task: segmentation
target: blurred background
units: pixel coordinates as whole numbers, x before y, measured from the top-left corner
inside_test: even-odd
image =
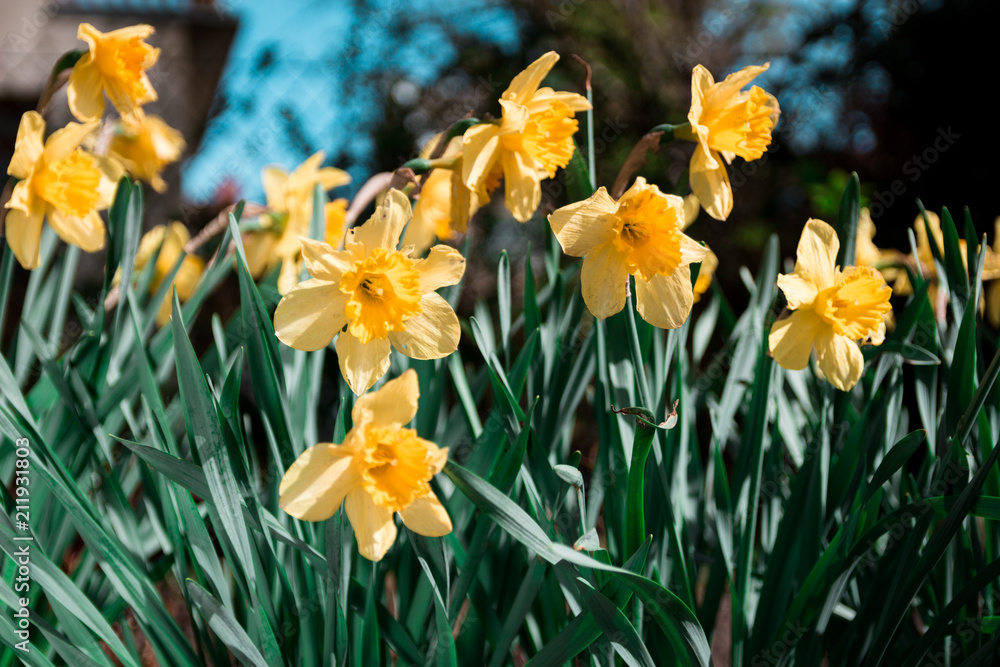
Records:
[[[466,114],[500,113],[496,100],[514,75],[543,52],[554,49],[563,57],[546,82],[556,88],[584,92],[585,70],[569,56],[576,53],[593,67],[598,184],[609,185],[637,140],[655,124],[686,120],[692,67],[701,62],[719,79],[744,65],[771,62],[771,68],[755,82],[776,95],[783,111],[771,148],[761,161],[736,161],[730,170],[736,204],[728,222],[716,222],[703,213],[689,234],[710,244],[723,261],[718,278],[736,308],[740,305],[739,265],[756,266],[768,233],[778,231],[786,257],[793,254],[801,226],[809,216],[833,221],[848,172],[857,170],[876,225],[878,246],[908,249],[906,230],[917,216],[916,197],[929,209],[969,207],[979,233],[991,234],[1000,208],[993,191],[994,175],[986,160],[996,152],[995,111],[981,82],[1000,9],[992,0],[833,0],[823,3],[806,0],[479,0],[283,0],[157,0],[1,0],[0,17],[0,159],[8,163],[20,115],[34,106],[54,61],[65,51],[77,48],[76,25],[87,20],[103,31],[137,23],[152,23],[161,57],[151,76],[161,99],[149,107],[185,134],[188,146],[184,160],[165,175],[171,188],[161,196],[147,188],[148,226],[179,218],[195,231],[225,205],[242,197],[261,202],[260,168],[271,163],[290,169],[318,149],[326,152],[326,164],[348,170],[355,180],[332,196],[349,196],[373,173],[391,170],[414,155],[429,138]],[[506,247],[515,258],[544,244],[541,218],[521,226],[504,213],[501,200],[478,215],[473,230],[467,301],[495,294],[492,278],[499,250]],[[640,172],[666,190],[684,190],[691,143],[666,144]],[[558,179],[547,184],[541,214],[568,201]],[[63,94],[50,105],[50,126],[70,120]]]

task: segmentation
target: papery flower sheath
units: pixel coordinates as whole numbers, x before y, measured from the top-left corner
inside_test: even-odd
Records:
[[[87,22],[78,27],[78,39],[87,42],[88,50],[73,67],[67,86],[68,103],[73,116],[82,121],[98,120],[105,110],[104,93],[126,121],[137,122],[143,114],[141,105],[157,100],[157,96],[146,73],[157,61],[160,51],[143,41],[155,31],[150,25],[138,25],[102,33]]]
[[[336,348],[342,374],[355,394],[362,394],[384,375],[389,368],[391,347],[413,359],[437,359],[454,352],[460,339],[460,327],[453,308],[434,290],[460,282],[465,268],[465,260],[457,250],[444,245],[433,246],[426,259],[411,259],[408,248],[397,250],[400,234],[412,215],[408,197],[396,190],[390,190],[372,217],[364,224],[347,231],[344,250],[338,251],[327,244],[302,238],[302,255],[311,279],[300,283],[283,297],[275,312],[274,321],[276,336],[287,345],[300,350],[315,350],[325,347],[337,335]]]
[[[281,167],[269,166],[262,169],[262,179],[268,212],[260,217],[260,229],[246,234],[244,240],[248,268],[252,276],[256,279],[280,264],[281,268],[278,280],[278,292],[284,296],[297,283],[301,269],[299,238],[308,236],[312,217],[314,190],[318,183],[324,191],[350,183],[350,176],[344,171],[330,167],[320,168],[326,154],[319,150],[288,174]]]
[[[154,294],[179,260],[181,263],[171,283],[176,289],[179,301],[183,303],[193,295],[205,267],[204,259],[196,255],[185,255],[182,260],[184,245],[190,241],[190,235],[184,223],[175,221],[168,225],[157,225],[144,234],[140,241],[135,258],[135,271],[141,271],[156,257],[152,278],[149,285],[150,294]],[[168,291],[157,313],[156,322],[160,327],[170,321],[172,297]]]
[[[352,411],[353,427],[346,435],[342,444],[321,443],[306,450],[285,473],[279,488],[279,504],[286,513],[303,520],[320,521],[330,518],[344,502],[347,515],[356,536],[360,554],[371,561],[381,560],[398,535],[392,516],[398,512],[404,525],[412,531],[425,536],[438,537],[451,533],[452,524],[447,512],[430,487],[429,480],[445,466],[448,450],[417,436],[416,431],[406,427],[416,414],[419,388],[416,372],[410,369],[378,390],[359,397]]]
[[[502,117],[499,124],[487,123],[476,125],[465,132],[463,142],[462,175],[469,190],[478,191],[488,182],[497,180],[501,170],[504,179],[506,204],[515,219],[524,223],[532,217],[541,202],[541,180],[553,177],[558,169],[569,164],[575,149],[573,138],[579,125],[574,116],[576,112],[588,110],[592,107],[585,97],[575,93],[554,91],[550,88],[538,88],[559,57],[555,52],[548,52],[515,77],[501,97]]]
[[[558,209],[549,216],[549,222],[564,251],[571,256],[584,257],[581,276],[583,298],[591,313],[602,320],[620,311],[625,306],[629,275],[635,275],[637,310],[647,322],[661,328],[678,328],[687,318],[694,300],[689,264],[702,261],[708,250],[682,232],[685,222],[684,203],[681,197],[665,194],[639,176],[634,184],[616,203],[602,187],[587,200]]]
[[[785,295],[791,315],[774,323],[769,333],[769,348],[778,365],[790,370],[801,370],[808,365],[811,352],[815,349],[819,369],[831,384],[842,391],[848,391],[859,381],[865,362],[858,343],[882,344],[885,336],[885,316],[891,312],[889,301],[892,291],[878,270],[865,266],[852,266],[842,270],[835,264],[840,245],[835,229],[823,221],[811,219],[805,225],[798,246],[794,273],[778,275],[778,286]]]
[[[47,219],[52,228],[62,240],[91,253],[104,248],[105,228],[99,212],[110,207],[117,183],[123,172],[122,166],[110,158],[92,155],[79,146],[97,126],[97,122],[82,124],[70,123],[44,140],[45,122],[38,112],[30,111],[22,116],[11,162],[6,173],[18,180],[6,205],[5,232],[7,241],[20,264],[28,270],[38,266],[43,221]]]
[[[780,112],[776,98],[756,85],[747,91],[740,90],[769,67],[765,65],[746,67],[728,76],[722,82],[715,82],[710,72],[701,65],[696,65],[692,73],[692,100],[688,118],[690,128],[676,131],[676,137],[697,141],[690,163],[690,185],[709,215],[718,220],[725,220],[733,208],[733,194],[726,167],[736,155],[748,161],[759,159],[769,146]]]
[[[148,183],[158,192],[164,192],[168,186],[160,174],[166,166],[179,160],[185,148],[185,142],[181,133],[168,125],[159,116],[147,115],[133,123],[120,122],[110,143],[109,154],[123,163],[129,174]]]

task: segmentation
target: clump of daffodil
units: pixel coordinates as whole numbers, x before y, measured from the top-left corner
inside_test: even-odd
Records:
[[[701,65],[696,65],[692,73],[692,102],[688,117],[689,124],[674,129],[675,137],[697,141],[689,166],[691,188],[708,214],[718,220],[725,220],[733,208],[733,195],[726,167],[736,155],[748,161],[759,159],[769,146],[780,112],[776,98],[756,85],[746,92],[741,89],[769,67],[765,66],[751,66],[729,75],[721,82],[715,82],[710,72]]]
[[[308,236],[312,217],[314,190],[318,183],[324,191],[349,183],[351,178],[346,172],[332,167],[319,168],[326,154],[320,151],[307,159],[289,174],[279,167],[269,166],[262,169],[262,179],[268,212],[259,218],[260,228],[246,234],[243,239],[249,272],[256,279],[280,264],[281,268],[278,280],[278,292],[286,295],[298,281],[301,268],[299,238]]]
[[[431,163],[448,165],[444,167],[431,169],[421,186],[419,196],[413,208],[413,219],[407,227],[402,242],[403,246],[414,245],[414,254],[423,254],[437,239],[446,241],[466,232],[469,220],[481,206],[488,202],[493,189],[499,184],[498,180],[482,183],[477,190],[471,190],[463,180],[462,154],[463,138],[459,136],[451,139],[442,155]],[[420,153],[421,158],[428,159],[443,136],[439,134],[426,144]]]
[[[985,295],[985,315],[987,320],[993,328],[1000,328],[1000,280],[994,280],[987,289]],[[1000,217],[995,219],[994,228],[994,239],[991,250],[991,254],[996,260],[1000,260]],[[986,269],[984,266],[984,278],[985,280]],[[995,278],[1000,278],[998,274]]]
[[[78,29],[78,38],[88,44],[88,50],[74,66],[68,81],[67,92],[69,107],[74,116],[82,121],[96,120],[102,116],[105,108],[104,93],[126,121],[137,122],[143,114],[142,105],[156,100],[157,96],[146,73],[157,61],[160,51],[143,41],[155,31],[150,25],[137,25],[103,33],[97,30],[90,23],[82,23]]]
[[[865,362],[858,343],[882,344],[886,332],[885,316],[891,312],[889,301],[892,291],[877,270],[867,266],[852,266],[842,270],[835,265],[840,243],[836,232],[830,225],[820,220],[810,219],[805,225],[798,246],[794,273],[778,275],[778,286],[785,295],[791,315],[774,323],[769,334],[769,348],[778,365],[790,370],[800,370],[808,365],[811,352],[815,349],[819,369],[831,384],[842,391],[848,391],[859,381]]]
[[[97,126],[97,122],[82,124],[70,123],[44,140],[45,122],[38,112],[30,111],[22,116],[15,143],[14,155],[6,173],[18,180],[6,205],[5,232],[7,241],[20,264],[28,270],[38,266],[43,221],[47,219],[50,226],[62,240],[89,252],[95,252],[104,247],[105,229],[99,212],[110,206],[118,179],[122,176],[123,168],[116,161],[87,152],[79,146]]]
[[[164,192],[168,186],[160,174],[164,168],[180,159],[185,147],[183,135],[177,130],[169,126],[158,116],[148,115],[135,122],[123,122],[118,124],[109,147],[109,154],[120,161],[131,176],[148,183],[158,192]]]
[[[529,220],[537,209],[541,199],[541,180],[553,177],[558,169],[567,166],[575,150],[573,138],[579,125],[574,116],[576,112],[588,110],[592,107],[585,97],[574,93],[554,91],[550,88],[539,88],[540,83],[559,59],[556,53],[548,52],[515,77],[501,97],[502,117],[499,123],[477,124],[465,132],[463,144],[462,176],[469,190],[479,191],[486,183],[497,180],[501,171],[505,185],[505,202],[514,218],[521,222]]]
[[[680,327],[687,318],[694,300],[689,264],[704,260],[708,250],[682,232],[685,222],[684,203],[681,197],[662,193],[655,185],[649,185],[640,176],[616,203],[602,187],[587,200],[558,209],[549,216],[549,222],[564,251],[571,256],[584,257],[581,276],[583,298],[591,313],[602,319],[618,313],[625,306],[629,275],[635,275],[637,310],[646,321],[655,326],[667,329]]]
[[[397,250],[400,234],[412,215],[408,198],[397,190],[390,190],[372,217],[364,224],[347,231],[344,250],[338,251],[326,244],[305,238],[301,239],[302,255],[311,279],[298,284],[283,297],[275,311],[274,324],[277,337],[287,345],[300,350],[315,350],[325,347],[337,335],[336,348],[342,374],[353,391],[360,395],[385,374],[389,367],[392,348],[414,359],[439,359],[455,351],[460,337],[460,327],[453,309],[435,290],[459,282],[464,272],[465,260],[455,249],[442,245],[433,247],[426,259],[414,259],[409,256],[411,249]]]
[[[393,518],[397,512],[406,528],[421,535],[439,537],[451,532],[452,524],[447,512],[429,485],[429,480],[445,466],[448,450],[417,436],[416,431],[405,427],[416,415],[419,387],[416,372],[410,369],[378,390],[359,397],[352,411],[353,427],[346,435],[342,444],[321,443],[306,450],[285,473],[279,488],[279,507],[294,517],[309,521],[321,521],[329,518],[345,503],[346,512],[357,539],[360,554],[371,561],[379,561],[395,541],[397,531]]]
[[[135,258],[135,271],[141,271],[156,257],[149,288],[150,294],[155,294],[164,280],[173,270],[180,260],[180,265],[170,284],[176,288],[178,298],[182,303],[188,300],[194,293],[205,267],[204,259],[196,255],[184,255],[184,247],[190,240],[190,235],[185,225],[175,220],[169,226],[157,225],[144,234],[140,241]],[[156,322],[160,327],[171,319],[171,295],[168,291],[157,313]]]

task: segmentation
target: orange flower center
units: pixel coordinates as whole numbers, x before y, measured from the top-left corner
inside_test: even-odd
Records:
[[[364,434],[364,443],[355,454],[355,461],[361,473],[362,484],[377,505],[387,508],[394,512],[398,512],[417,499],[427,496],[431,491],[428,482],[438,469],[436,463],[442,452],[427,441],[419,438],[414,430],[406,428],[392,429],[369,427]]]
[[[405,331],[404,321],[421,313],[420,298],[419,273],[415,268],[415,262],[398,251],[387,251],[378,247],[365,259],[355,263],[353,270],[346,272],[341,279],[340,289],[349,296],[346,308],[349,331],[365,345],[376,338],[386,339],[390,331]]]
[[[75,217],[83,217],[94,210],[99,198],[98,190],[101,174],[92,156],[78,148],[64,158],[45,165],[33,180],[36,194],[65,214]]]
[[[844,335],[853,340],[862,340],[876,332],[884,321],[885,314],[892,310],[888,300],[892,292],[879,272],[870,266],[849,267],[847,271],[840,273],[836,284],[818,294],[813,307],[823,320],[832,326],[834,333]]]
[[[137,36],[124,40],[107,40],[96,43],[95,61],[99,70],[105,77],[121,84],[129,98],[138,102],[144,100],[150,92],[143,80],[143,72],[155,62],[156,50]]]
[[[553,178],[558,168],[568,166],[575,149],[573,137],[578,128],[578,122],[574,117],[574,112],[562,101],[554,101],[543,109],[530,114],[523,130],[519,133],[502,136],[503,149],[524,152],[541,165],[541,169],[547,173],[549,178]]]
[[[709,145],[715,150],[731,152],[747,160],[759,159],[767,149],[771,142],[774,123],[771,117],[772,111],[768,104],[770,98],[764,90],[757,86],[753,86],[746,98],[734,103],[713,104],[707,99],[700,123],[709,129]]]
[[[616,247],[625,255],[629,273],[638,274],[647,280],[658,274],[669,275],[680,265],[680,235],[678,211],[663,197],[650,190],[645,190],[620,204],[617,214],[617,236],[614,240]]]

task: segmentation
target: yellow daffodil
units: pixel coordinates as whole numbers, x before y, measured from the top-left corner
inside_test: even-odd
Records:
[[[815,348],[819,368],[830,384],[843,391],[849,391],[861,377],[864,361],[858,342],[880,345],[885,337],[885,316],[892,310],[889,301],[891,291],[881,274],[869,266],[853,266],[842,270],[835,265],[840,243],[835,230],[823,221],[812,219],[805,224],[798,246],[794,273],[778,275],[778,285],[786,298],[791,315],[774,323],[769,334],[769,349],[779,365],[789,370],[800,370],[808,365],[811,351]]]
[[[447,148],[438,160],[444,162],[451,162],[451,168],[433,168],[422,184],[419,195],[413,210],[413,219],[407,227],[402,242],[403,246],[414,245],[414,254],[421,255],[434,243],[435,238],[446,241],[466,232],[469,220],[481,206],[488,202],[491,192],[500,184],[498,179],[481,184],[478,190],[470,190],[463,180],[462,155],[463,137],[455,137],[450,140]],[[424,146],[420,156],[428,159],[443,135],[439,134]]]
[[[373,216],[364,224],[347,231],[344,251],[334,250],[331,246],[305,238],[301,239],[302,255],[311,278],[291,289],[278,304],[274,318],[276,336],[286,344],[299,350],[315,350],[325,347],[337,335],[336,348],[342,374],[356,395],[363,393],[385,374],[389,367],[391,347],[413,359],[437,359],[455,352],[460,336],[460,327],[453,308],[434,291],[441,287],[458,283],[464,272],[465,260],[455,249],[442,245],[434,246],[426,259],[413,260],[408,253],[410,249],[397,250],[400,234],[411,216],[409,199],[398,190],[390,190]]]
[[[710,72],[700,64],[695,67],[692,74],[692,104],[688,115],[689,127],[675,130],[675,136],[697,142],[689,167],[691,188],[709,215],[718,220],[725,220],[733,208],[733,195],[726,167],[736,155],[748,161],[759,159],[768,148],[780,113],[779,105],[775,97],[755,85],[748,91],[740,90],[769,67],[765,66],[751,66],[729,75],[721,82],[715,82]]]
[[[349,203],[347,199],[341,198],[325,203],[325,230],[324,239],[327,244],[335,248],[340,248],[346,231],[346,216]]]
[[[97,121],[85,124],[70,123],[44,140],[45,122],[37,112],[29,111],[22,116],[17,135],[14,152],[7,174],[19,180],[12,190],[11,198],[6,204],[6,233],[7,241],[21,265],[29,270],[38,266],[43,220],[47,218],[50,225],[61,239],[88,252],[95,252],[104,246],[104,224],[98,212],[109,207],[113,199],[116,185],[123,172],[121,165],[109,158],[92,155],[80,148],[80,144],[97,127]]]
[[[123,118],[131,122],[137,122],[143,114],[141,105],[157,100],[157,96],[146,73],[157,61],[160,50],[145,43],[145,39],[155,31],[150,25],[138,25],[102,33],[87,22],[78,27],[78,38],[88,44],[88,50],[74,66],[69,78],[67,92],[69,107],[74,116],[82,121],[96,120],[102,116],[105,108],[104,92]]]
[[[164,192],[168,186],[161,176],[164,167],[179,160],[185,148],[185,142],[181,133],[168,125],[158,116],[149,115],[133,123],[120,123],[110,144],[109,154],[123,163],[127,171],[134,177],[148,183],[158,192]]]
[[[549,216],[549,222],[564,251],[571,256],[584,257],[581,276],[583,298],[592,314],[602,319],[618,313],[624,307],[630,274],[635,276],[637,310],[647,322],[661,328],[678,328],[687,318],[694,301],[689,264],[703,260],[708,250],[681,232],[685,220],[682,198],[666,194],[640,177],[616,203],[602,187],[588,200],[558,209]]]
[[[397,531],[393,517],[397,512],[406,528],[421,535],[439,537],[451,532],[452,524],[447,512],[430,487],[429,480],[445,466],[448,450],[417,436],[415,430],[404,427],[416,416],[419,393],[418,375],[411,368],[378,390],[359,397],[352,411],[353,426],[340,445],[321,443],[306,450],[285,473],[279,488],[281,509],[294,517],[309,521],[320,521],[330,518],[343,503],[357,539],[360,554],[371,561],[379,561],[395,541]]]
[[[179,301],[184,302],[193,295],[205,267],[204,259],[196,255],[187,255],[181,260],[185,246],[190,240],[190,235],[185,225],[176,221],[167,226],[158,224],[142,236],[135,259],[135,271],[141,271],[156,257],[152,278],[149,285],[150,294],[154,294],[179,261],[182,261],[170,285],[176,287]],[[157,324],[161,326],[170,320],[172,308],[172,295],[169,290],[156,316]]]
[[[558,169],[567,166],[575,150],[573,139],[579,125],[573,114],[592,108],[582,95],[538,87],[559,58],[555,52],[548,52],[515,77],[500,99],[502,118],[498,124],[488,123],[475,125],[464,133],[462,176],[469,190],[478,191],[502,170],[505,186],[507,207],[517,221],[526,222],[536,212],[541,200],[540,180],[553,177]]]
[[[345,172],[331,167],[319,168],[326,154],[319,150],[289,174],[279,167],[273,166],[265,167],[261,174],[269,213],[261,217],[261,229],[247,234],[244,239],[244,244],[249,270],[253,278],[258,278],[281,263],[281,270],[278,281],[278,292],[285,295],[297,283],[301,269],[299,238],[308,236],[311,222],[315,186],[319,184],[324,191],[349,183],[351,177]]]

